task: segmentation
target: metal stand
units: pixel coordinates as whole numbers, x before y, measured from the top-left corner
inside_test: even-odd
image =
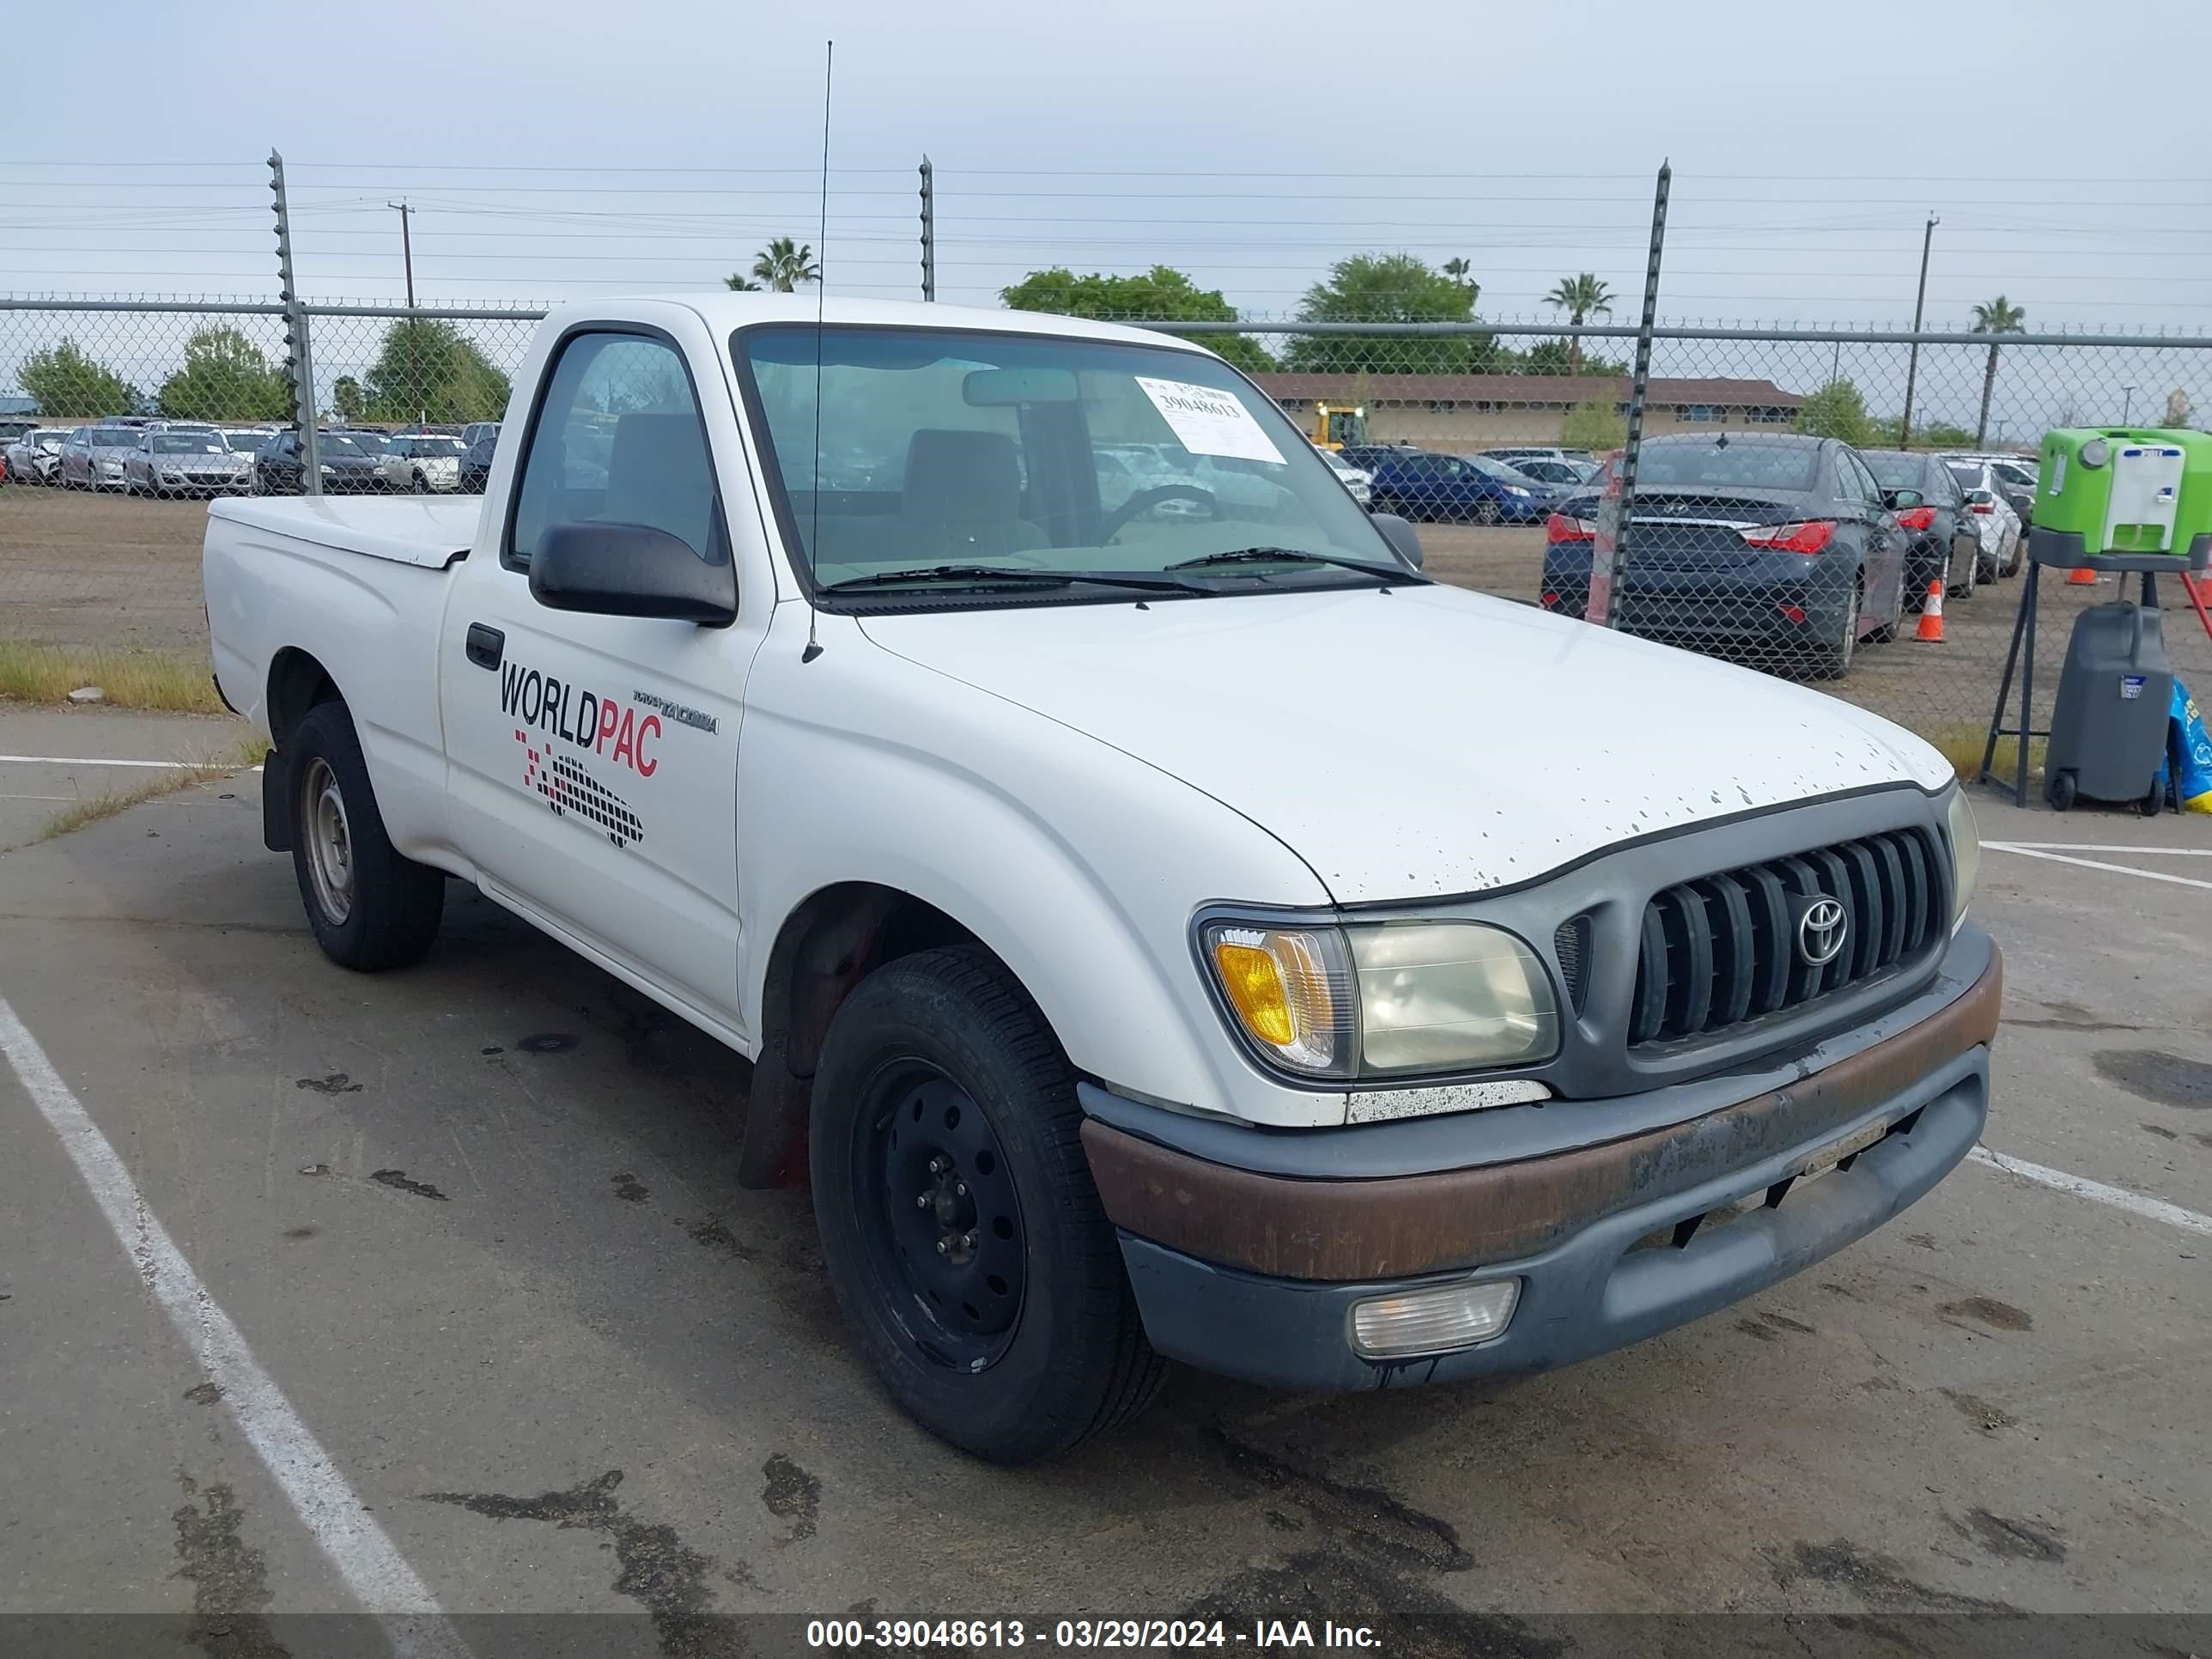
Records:
[[[2063,537],[2032,531],[2022,595],[1988,732],[1978,782],[2005,787],[1991,772],[1998,738],[2009,734],[2018,738],[2015,775],[2009,786],[2016,806],[2027,805],[2028,747],[2032,738],[2050,736],[2048,730],[2032,728],[2039,571],[2043,567],[2141,575],[2141,605],[2158,610],[2155,579],[2157,573],[2180,574],[2185,578],[2204,571],[2212,537],[2197,537],[2188,555],[2082,555],[2079,536]],[[2016,666],[2021,678],[2018,726],[2006,726],[2002,723]]]

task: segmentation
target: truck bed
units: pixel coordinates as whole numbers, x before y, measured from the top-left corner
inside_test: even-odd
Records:
[[[337,550],[406,564],[442,568],[465,553],[473,542],[483,498],[399,495],[392,497],[355,496],[216,498],[209,504],[210,517]]]

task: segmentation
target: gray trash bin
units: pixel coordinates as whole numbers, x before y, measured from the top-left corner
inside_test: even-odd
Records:
[[[2075,623],[2058,688],[2045,761],[2046,799],[2054,810],[2067,811],[2078,797],[2112,802],[2139,801],[2148,813],[2157,811],[2156,775],[2165,755],[2172,680],[2159,611],[2124,600],[2087,608]]]

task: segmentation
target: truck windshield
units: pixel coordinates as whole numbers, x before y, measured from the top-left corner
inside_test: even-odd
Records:
[[[821,586],[889,594],[913,586],[969,587],[1030,600],[1095,596],[1081,574],[1177,574],[1176,589],[1364,584],[1370,569],[1400,580],[1414,579],[1286,416],[1218,359],[1172,348],[1031,335],[850,326],[774,325],[739,331],[732,345],[737,366],[765,431],[768,469],[785,531]],[[1077,583],[992,581],[993,568],[1078,577]]]

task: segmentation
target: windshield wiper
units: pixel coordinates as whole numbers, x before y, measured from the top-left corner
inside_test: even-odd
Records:
[[[1375,565],[1370,562],[1336,556],[1288,548],[1261,546],[1219,552],[1167,566],[1169,570],[1194,570],[1245,564],[1298,562],[1317,563],[1359,572],[1393,583],[1416,583],[1427,580],[1409,570]]]
[[[993,584],[1066,586],[1079,582],[1119,586],[1143,591],[1205,593],[1212,591],[1169,576],[1144,576],[1107,572],[1059,571],[1037,568],[954,563],[904,568],[848,578],[825,585],[824,592],[849,592],[902,583],[935,580],[958,581],[967,585]]]

